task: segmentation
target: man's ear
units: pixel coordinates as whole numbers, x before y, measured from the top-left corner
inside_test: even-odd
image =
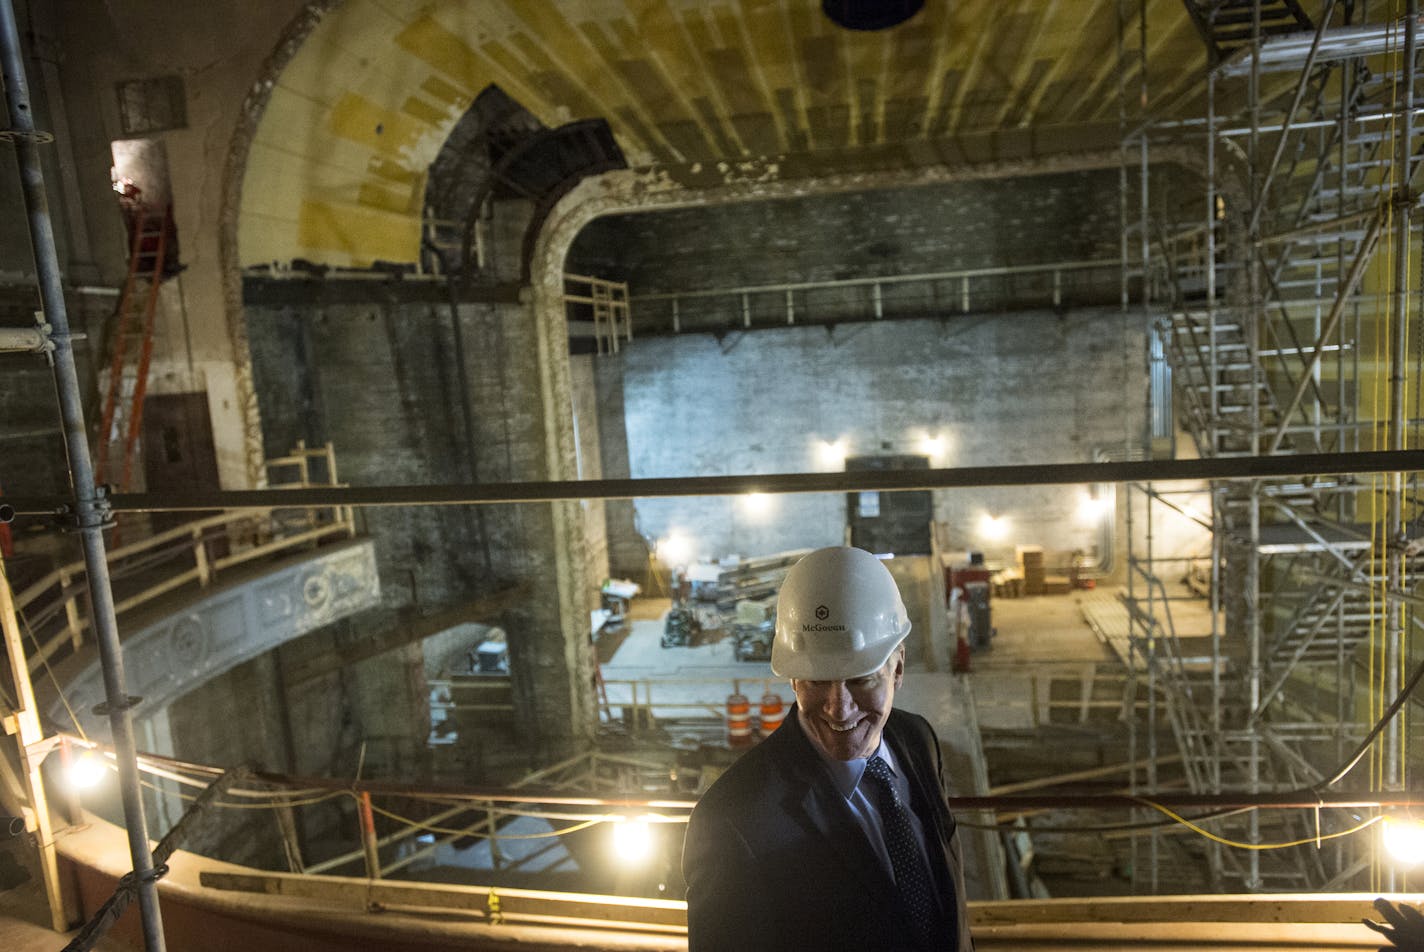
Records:
[[[904,670],[905,647],[903,643],[896,648],[892,658],[894,665],[894,684],[897,689],[901,686],[903,680]]]

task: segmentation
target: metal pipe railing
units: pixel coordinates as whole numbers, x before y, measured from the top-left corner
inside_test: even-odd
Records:
[[[48,205],[33,113],[12,0],[0,0],[0,64],[39,284],[40,297],[54,347],[52,362],[69,462],[74,515],[88,567],[89,589],[107,699],[105,706],[114,740],[129,844],[145,946],[148,952],[163,952],[165,946],[157,890],[157,878],[149,843],[137,765],[130,707],[134,702],[127,694],[122,655],[102,532],[109,519],[108,506],[95,484],[83,413],[81,392]]]

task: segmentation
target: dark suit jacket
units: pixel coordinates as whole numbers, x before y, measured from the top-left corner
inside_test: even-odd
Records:
[[[687,888],[690,952],[833,952],[837,950],[918,950],[902,899],[818,754],[804,734],[794,705],[779,730],[745,754],[704,794],[691,817],[684,846],[683,867]],[[927,720],[917,715],[893,709],[883,734],[912,787],[912,805],[924,827],[929,857],[946,915],[938,950],[972,950],[964,904],[964,888],[954,822],[945,802],[939,744]]]

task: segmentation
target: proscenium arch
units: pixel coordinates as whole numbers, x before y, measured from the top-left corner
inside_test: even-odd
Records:
[[[924,187],[957,182],[1012,178],[1043,174],[1113,168],[1121,163],[1118,152],[1103,150],[1050,158],[959,167],[940,166],[812,178],[779,178],[776,162],[747,163],[721,176],[721,183],[694,188],[684,184],[688,176],[664,169],[619,170],[584,179],[556,204],[545,219],[529,261],[530,283],[523,296],[528,318],[535,322],[539,350],[541,409],[544,416],[548,478],[556,480],[578,479],[571,365],[563,278],[568,253],[581,230],[596,218],[634,213],[789,199],[841,193]],[[584,578],[585,515],[576,502],[553,502],[556,566],[569,670],[579,670],[577,652],[588,652],[580,595],[594,581]]]

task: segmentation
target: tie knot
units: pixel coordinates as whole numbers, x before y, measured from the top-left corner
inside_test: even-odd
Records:
[[[875,755],[866,762],[865,773],[872,778],[884,784],[891,784],[893,775],[888,765],[880,756]]]

